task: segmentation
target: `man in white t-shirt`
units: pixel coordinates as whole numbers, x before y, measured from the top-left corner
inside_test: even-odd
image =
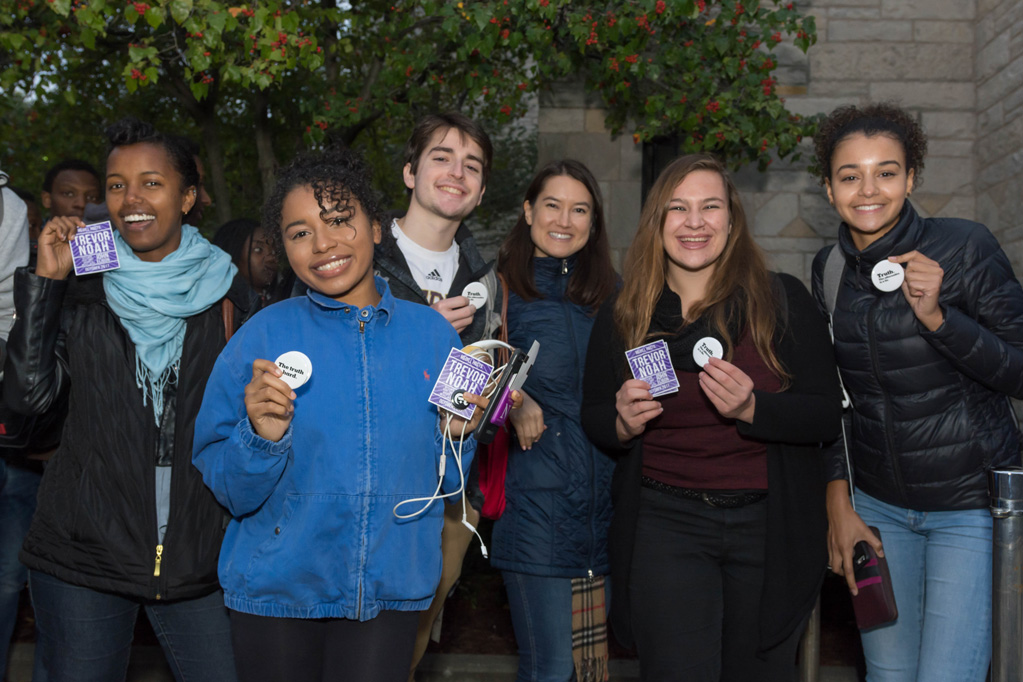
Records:
[[[394,297],[431,306],[450,322],[466,345],[485,338],[492,338],[500,322],[500,293],[493,263],[484,260],[469,229],[462,224],[482,200],[492,160],[492,146],[488,135],[476,122],[457,112],[427,116],[419,121],[405,147],[403,176],[410,200],[406,215],[394,220],[373,254],[377,274],[387,279]],[[410,679],[429,641],[430,632],[446,597],[460,575],[462,562],[473,535],[462,523],[461,499],[446,505],[442,545],[444,563],[441,581],[431,607],[421,615]],[[477,525],[482,501],[478,483],[478,471],[475,461],[465,486],[469,503],[468,522]],[[482,283],[488,293],[478,309],[461,293],[472,281]]]
[[[394,295],[398,298],[430,305],[450,322],[466,344],[491,336],[499,323],[499,310],[495,311],[494,301],[499,300],[493,265],[482,258],[472,234],[462,223],[481,202],[491,164],[492,145],[485,131],[475,122],[459,113],[426,116],[418,122],[406,146],[403,177],[410,199],[406,214],[392,222],[374,256],[378,274],[387,279]],[[480,311],[461,295],[466,285],[478,281],[487,288],[487,300]]]

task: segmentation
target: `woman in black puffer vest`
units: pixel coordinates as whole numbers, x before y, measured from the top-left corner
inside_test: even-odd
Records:
[[[831,247],[818,254],[813,267],[813,290],[823,311],[833,309],[836,357],[852,403],[852,428],[849,440],[856,508],[851,505],[845,456],[839,448],[829,466],[828,502],[830,563],[856,593],[851,563],[854,545],[863,539],[888,558],[899,614],[896,621],[862,633],[869,680],[971,682],[984,680],[990,659],[991,533],[986,477],[988,469],[1019,463],[1019,438],[1006,396],[1023,397],[1023,292],[1004,253],[986,227],[966,220],[920,217],[907,199],[919,177],[926,150],[925,135],[914,117],[894,106],[881,104],[863,108],[843,107],[830,114],[816,137],[818,160],[828,194],[842,221],[831,267],[826,267]],[[887,292],[875,285],[875,266],[903,271],[904,283]],[[826,294],[826,279],[837,283],[833,301]],[[867,526],[879,528],[880,539]]]

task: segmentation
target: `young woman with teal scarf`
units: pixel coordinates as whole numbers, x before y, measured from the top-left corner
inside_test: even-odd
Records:
[[[15,283],[17,320],[10,334],[4,384],[7,403],[26,413],[41,413],[68,392],[69,410],[61,444],[45,472],[39,492],[39,506],[19,559],[28,567],[37,623],[34,679],[108,682],[125,678],[137,611],[144,606],[177,680],[235,680],[229,624],[217,578],[217,561],[226,516],[190,462],[193,425],[210,371],[234,319],[242,320],[248,299],[229,257],[182,220],[196,200],[198,173],[192,156],[171,138],[134,119],[124,119],[106,131],[112,147],[107,161],[106,193],[120,268],[101,274],[73,277],[70,243],[84,223],[78,218],[54,218],[42,229],[36,270],[19,269]]]

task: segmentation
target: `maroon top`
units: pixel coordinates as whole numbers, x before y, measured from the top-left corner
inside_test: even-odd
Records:
[[[672,486],[703,490],[767,489],[766,444],[741,436],[735,426],[735,421],[721,416],[699,386],[697,372],[675,371],[680,384],[678,392],[660,397],[664,412],[648,424],[643,436],[643,475]],[[762,360],[748,334],[744,334],[739,344],[734,350],[732,362],[751,377],[756,391],[777,392],[781,386],[780,381]]]

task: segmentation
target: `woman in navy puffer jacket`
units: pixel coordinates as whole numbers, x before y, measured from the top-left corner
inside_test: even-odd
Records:
[[[608,573],[607,532],[611,515],[610,484],[614,463],[587,440],[580,423],[582,372],[595,312],[616,287],[616,276],[611,264],[600,190],[590,171],[578,161],[564,160],[546,165],[530,183],[518,222],[501,248],[498,267],[509,288],[508,316],[509,342],[517,348],[529,348],[535,339],[540,343],[540,353],[525,385],[525,405],[510,416],[516,438],[510,448],[505,486],[506,509],[494,526],[492,564],[503,571],[520,658],[517,680],[564,682],[588,670],[604,680],[606,669],[606,641],[603,611],[603,576]],[[598,605],[593,623],[575,623],[596,629],[597,650],[580,650],[573,660],[573,593],[581,600],[591,596]]]

